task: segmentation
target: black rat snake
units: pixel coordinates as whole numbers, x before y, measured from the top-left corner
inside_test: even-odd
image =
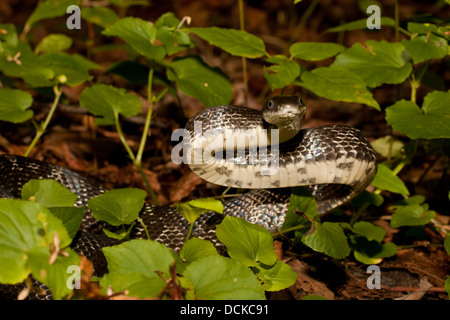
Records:
[[[307,185],[316,199],[320,214],[326,213],[360,193],[372,180],[376,172],[375,154],[371,146],[358,130],[343,125],[327,125],[315,128],[300,130],[305,114],[305,107],[300,98],[293,96],[278,96],[266,101],[262,112],[245,107],[229,106],[219,106],[203,110],[190,119],[183,134],[183,142],[172,156],[173,161],[185,161],[197,175],[208,181],[225,186],[249,189],[255,189],[243,195],[224,201],[224,215],[238,216],[263,226],[272,231],[278,230],[283,223],[289,200],[289,193],[268,191],[263,188],[280,188]],[[20,198],[21,188],[29,179],[55,179],[78,196],[77,206],[86,206],[88,200],[106,191],[103,186],[65,168],[36,160],[13,155],[0,155],[0,198]],[[185,240],[189,224],[174,207],[161,207],[145,204],[141,212],[141,217],[148,230],[151,239],[158,241],[175,250],[179,250]],[[78,253],[93,261],[96,274],[100,276],[107,271],[106,261],[101,251],[102,247],[117,244],[117,240],[107,238],[101,231],[103,223],[94,219],[90,211],[86,210],[81,226],[71,246]],[[215,225],[221,221],[220,215],[211,212],[203,214],[197,221],[193,236],[213,241],[219,247],[215,234]],[[0,297],[14,299],[24,284],[12,285],[0,285]],[[131,233],[131,238],[147,238],[143,228],[136,224]],[[265,144],[275,137],[281,143],[273,145]],[[52,298],[48,292],[45,296],[34,295],[29,298]],[[183,154],[176,153],[183,149]]]

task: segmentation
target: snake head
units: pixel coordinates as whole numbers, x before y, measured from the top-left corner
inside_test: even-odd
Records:
[[[262,116],[267,123],[274,125],[280,130],[279,132],[280,142],[284,142],[295,136],[300,130],[305,118],[306,110],[306,105],[299,96],[281,95],[279,96],[275,96],[265,102],[262,109]]]

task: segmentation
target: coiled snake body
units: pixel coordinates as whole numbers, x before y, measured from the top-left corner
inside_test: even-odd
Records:
[[[372,180],[376,172],[376,161],[374,151],[366,139],[356,129],[339,125],[328,125],[315,128],[300,130],[306,109],[300,98],[293,96],[279,96],[267,101],[263,108],[263,113],[249,108],[232,106],[220,106],[207,109],[192,117],[186,126],[183,146],[188,146],[184,159],[195,173],[206,180],[221,185],[255,190],[224,202],[224,215],[238,216],[263,226],[272,231],[278,230],[283,223],[289,200],[289,193],[273,192],[266,189],[305,185],[310,188],[317,201],[319,213],[326,213],[360,193]],[[68,169],[36,160],[13,155],[0,155],[0,198],[20,198],[21,187],[31,179],[55,179],[78,196],[77,206],[85,206],[88,200],[106,191],[104,187]],[[163,243],[174,250],[179,250],[185,240],[189,224],[174,207],[161,207],[145,204],[140,215],[152,239]],[[96,274],[100,276],[107,271],[106,261],[101,251],[101,247],[117,244],[117,240],[107,238],[101,231],[104,225],[93,218],[91,212],[87,210],[77,235],[72,243],[72,248],[78,253],[93,261]],[[204,214],[197,220],[193,236],[209,240],[220,246],[215,236],[215,225],[222,220],[213,212]],[[0,298],[15,298],[23,285],[0,285]],[[268,145],[265,154],[252,154],[249,149],[262,147],[275,136],[281,144],[274,146]],[[131,234],[131,238],[146,238],[143,228],[136,225]],[[49,294],[45,296],[36,295],[30,298],[52,298]],[[221,133],[222,142],[215,138],[217,132]],[[197,150],[203,158],[199,163]],[[277,133],[270,129],[281,129]],[[229,146],[235,150],[230,153]],[[226,160],[222,155],[227,152]]]

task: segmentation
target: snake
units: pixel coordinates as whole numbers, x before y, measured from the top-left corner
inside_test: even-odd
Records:
[[[315,198],[319,214],[323,215],[354,198],[368,186],[377,172],[376,156],[371,144],[357,129],[344,125],[323,125],[318,127],[302,129],[307,107],[299,96],[279,95],[266,100],[261,111],[248,107],[232,105],[224,105],[207,108],[192,116],[178,137],[182,140],[174,149],[171,160],[186,163],[192,171],[206,181],[227,187],[248,191],[241,195],[223,200],[224,210],[223,214],[208,212],[201,215],[195,223],[192,236],[212,241],[220,251],[225,249],[215,236],[216,225],[227,215],[241,218],[264,227],[272,232],[280,230],[289,207],[290,187],[306,186]],[[67,168],[19,155],[0,154],[0,198],[21,198],[21,187],[31,179],[54,179],[78,196],[75,206],[87,206],[88,200],[108,191],[103,185]],[[141,211],[140,216],[147,230],[137,223],[130,232],[130,239],[146,239],[148,233],[151,239],[160,242],[177,252],[181,249],[189,229],[189,223],[174,206],[156,206],[146,202]],[[108,238],[102,231],[106,224],[95,219],[90,210],[86,209],[78,232],[72,242],[71,249],[92,261],[96,275],[101,276],[108,272],[106,260],[102,252],[103,247],[119,244],[118,240]],[[21,283],[13,285],[0,285],[0,298],[15,299],[26,284]],[[44,293],[31,292],[28,299],[52,299],[52,294],[45,285],[34,280],[33,285],[42,288]]]

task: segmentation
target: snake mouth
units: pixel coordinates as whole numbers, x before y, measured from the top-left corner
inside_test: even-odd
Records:
[[[271,124],[277,125],[284,124],[288,124],[294,122],[300,121],[301,122],[304,117],[306,113],[306,108],[297,106],[285,105],[282,109],[272,111],[266,110],[263,113],[263,117],[265,121]]]

